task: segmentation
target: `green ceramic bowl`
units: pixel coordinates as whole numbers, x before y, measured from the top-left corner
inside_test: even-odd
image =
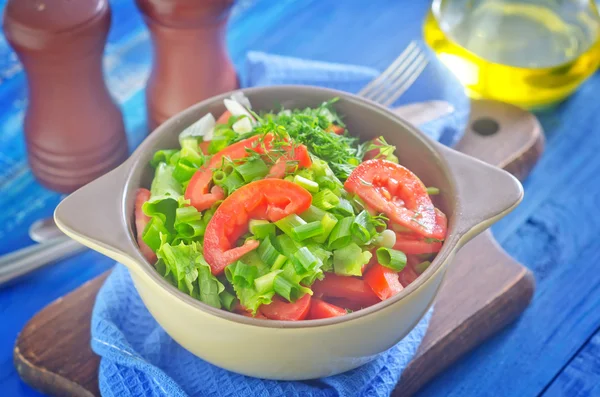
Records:
[[[148,309],[161,326],[182,346],[203,359],[223,368],[254,377],[287,380],[309,379],[337,374],[360,366],[400,341],[419,321],[431,305],[452,259],[459,248],[472,238],[512,210],[522,199],[523,191],[519,182],[506,172],[431,141],[414,127],[379,105],[351,94],[322,88],[301,86],[274,86],[242,90],[257,110],[269,110],[282,105],[288,108],[315,106],[336,96],[341,98],[336,105],[350,131],[365,140],[383,135],[388,142],[397,146],[397,153],[402,163],[418,175],[426,185],[439,187],[442,193],[438,204],[449,217],[448,237],[442,249],[429,268],[414,282],[393,298],[345,316],[328,319],[294,322],[253,319],[213,308],[184,294],[164,280],[142,256],[135,241],[133,213],[135,193],[138,187],[149,187],[153,174],[149,162],[156,150],[177,147],[179,132],[208,112],[218,117],[224,110],[223,99],[231,94],[224,94],[204,101],[176,115],[154,131],[123,165],[68,196],[56,209],[55,218],[60,229],[75,240],[124,264],[129,269],[136,288]]]

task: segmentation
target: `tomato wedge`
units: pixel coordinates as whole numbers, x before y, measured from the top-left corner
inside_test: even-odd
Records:
[[[307,148],[303,145],[299,145],[292,150],[280,157],[272,167],[269,172],[266,178],[274,178],[281,179],[285,177],[286,172],[290,171],[292,172],[298,168],[307,168],[311,166],[312,162]]]
[[[248,252],[258,247],[259,242],[255,240],[249,240],[241,246],[233,248],[235,243],[248,229],[249,219],[266,219],[272,222],[279,220],[290,214],[298,214],[307,210],[311,206],[312,196],[308,191],[296,184],[285,180],[273,179],[265,179],[249,183],[241,187],[225,199],[217,209],[207,226],[204,238],[204,255],[214,275],[220,274],[227,265],[235,261]]]
[[[275,296],[269,305],[262,305],[259,309],[260,311],[266,318],[274,320],[295,321],[304,320],[308,315],[311,305],[311,297],[308,293],[295,302],[291,303],[277,296]]]
[[[416,175],[401,165],[382,159],[373,159],[362,163],[355,168],[344,184],[346,190],[357,195],[371,208],[388,216],[392,222],[399,224],[425,237],[434,238],[441,240],[445,238],[446,230],[437,221],[437,214],[425,187]]]
[[[232,160],[238,160],[249,156],[248,150],[263,154],[273,149],[273,143],[274,137],[271,133],[263,137],[258,135],[252,137],[233,144],[215,154],[206,165],[201,168],[193,175],[185,192],[185,198],[199,211],[203,211],[211,207],[215,202],[224,198],[224,193],[222,189],[215,191],[209,190],[212,182],[213,170],[220,166],[224,158]],[[307,167],[312,164],[308,151],[304,145],[299,145],[294,148],[290,145],[283,148],[289,153],[284,154],[276,163],[271,170],[269,174],[278,173],[270,177],[282,178],[285,174],[287,161],[293,160],[297,160],[300,166]],[[283,169],[283,176],[276,176],[281,174],[281,169]],[[281,159],[286,159],[280,163]]]
[[[231,116],[232,115],[230,111],[227,110],[223,113],[222,113],[216,121],[216,123],[217,125],[222,124],[227,124],[229,119]]]
[[[347,314],[346,310],[342,308],[326,302],[322,300],[317,298],[313,298],[312,300],[310,309],[308,317],[310,319],[319,319],[335,317],[340,316]]]
[[[365,281],[361,279],[349,276],[340,276],[333,274],[327,274],[323,280],[317,280],[312,287],[314,293],[318,296],[338,298],[343,298],[364,306],[369,306],[380,301],[380,300]]]
[[[403,287],[406,288],[407,286],[418,278],[418,275],[414,269],[414,264],[409,262],[402,271],[398,273],[399,280]]]
[[[364,274],[363,278],[373,291],[381,300],[385,300],[402,291],[403,287],[399,280],[398,273],[377,263],[370,268],[367,273]]]
[[[157,256],[147,244],[143,241],[142,237],[144,230],[150,219],[143,211],[142,208],[143,204],[150,199],[151,193],[148,189],[143,188],[139,188],[136,193],[135,208],[135,220],[137,241],[142,254],[150,263],[154,264],[157,260]]]
[[[338,125],[332,124],[330,124],[326,129],[325,131],[327,132],[331,132],[337,135],[341,135],[345,132],[345,128]]]
[[[199,143],[199,147],[202,152],[204,155],[208,155],[208,149],[210,145],[210,141],[203,141]]]

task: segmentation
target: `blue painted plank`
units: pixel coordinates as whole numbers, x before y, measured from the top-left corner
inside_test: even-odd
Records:
[[[542,396],[545,397],[558,397],[562,396],[577,397],[600,396],[600,329],[593,337],[568,364],[563,370],[559,376],[555,379]]]

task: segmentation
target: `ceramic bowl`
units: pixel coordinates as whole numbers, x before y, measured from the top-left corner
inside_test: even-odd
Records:
[[[357,134],[364,140],[383,135],[387,141],[397,147],[397,154],[401,162],[421,178],[426,185],[439,187],[442,193],[436,203],[448,216],[449,224],[447,239],[442,249],[429,268],[414,282],[394,297],[370,307],[341,317],[296,322],[253,319],[211,307],[181,292],[162,278],[141,254],[135,241],[133,212],[135,192],[138,187],[149,187],[154,172],[148,163],[157,149],[178,147],[178,133],[208,112],[218,117],[224,110],[223,99],[231,94],[224,94],[204,101],[178,114],[156,129],[121,166],[70,195],[59,205],[54,217],[60,229],[75,240],[116,260],[128,267],[137,290],[150,313],[174,340],[197,356],[220,367],[254,377],[284,380],[310,379],[337,374],[357,367],[369,361],[401,340],[419,321],[430,307],[457,250],[473,237],[515,208],[522,198],[522,186],[514,177],[502,170],[457,152],[427,138],[413,126],[379,105],[351,94],[317,87],[295,86],[273,86],[242,90],[257,111],[275,109],[282,105],[288,108],[315,106],[334,97],[339,97],[336,108],[353,134]]]

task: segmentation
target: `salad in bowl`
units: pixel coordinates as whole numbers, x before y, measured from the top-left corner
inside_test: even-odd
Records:
[[[435,204],[438,188],[424,185],[418,176],[399,162],[395,148],[382,136],[362,142],[352,134],[336,110],[336,97],[313,108],[281,108],[266,112],[253,112],[249,99],[239,92],[223,100],[227,110],[216,118],[209,112],[179,133],[179,148],[157,150],[150,161],[154,174],[151,185],[137,189],[135,204],[135,222],[137,241],[142,254],[167,281],[186,294],[213,307],[258,319],[298,321],[343,316],[393,297],[419,277],[429,266],[443,246],[447,231],[447,217]]]

